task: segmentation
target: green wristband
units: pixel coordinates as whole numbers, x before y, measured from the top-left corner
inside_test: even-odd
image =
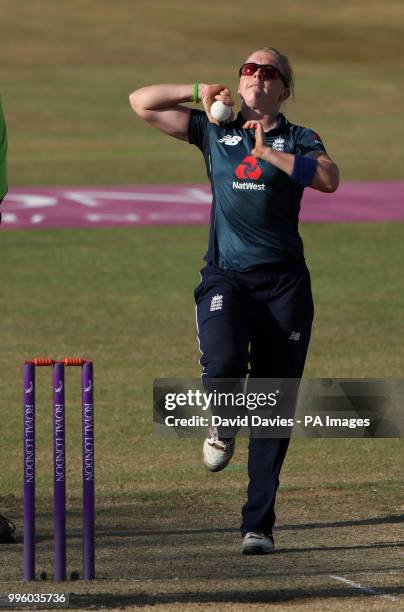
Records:
[[[193,91],[193,102],[197,104],[198,102],[199,104],[200,100],[198,94],[199,85],[198,82],[194,82]]]

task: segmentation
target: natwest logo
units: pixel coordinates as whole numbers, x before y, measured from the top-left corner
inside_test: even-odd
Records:
[[[261,170],[255,157],[251,156],[246,156],[242,161],[240,165],[236,167],[235,173],[238,179],[247,179],[258,180],[262,174],[262,170]]]

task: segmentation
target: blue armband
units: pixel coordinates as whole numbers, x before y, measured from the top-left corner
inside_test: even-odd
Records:
[[[292,173],[291,178],[296,182],[304,186],[310,186],[312,183],[315,175],[317,164],[317,159],[296,154],[294,160],[294,164]]]

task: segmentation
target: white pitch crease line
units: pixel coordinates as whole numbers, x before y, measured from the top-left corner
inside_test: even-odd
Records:
[[[380,593],[369,587],[366,587],[358,583],[344,578],[339,576],[334,575],[330,575],[330,578],[347,584],[352,587],[363,591],[373,595],[379,597],[393,601],[398,602],[399,598],[382,593]]]

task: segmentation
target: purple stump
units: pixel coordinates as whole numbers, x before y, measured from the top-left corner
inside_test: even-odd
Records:
[[[23,451],[24,465],[23,475],[24,485],[24,560],[23,577],[25,581],[35,580],[35,366],[32,364],[25,364],[23,374],[23,443],[24,447]]]
[[[55,581],[62,581],[66,580],[66,460],[65,437],[65,369],[63,363],[56,363],[53,367],[53,434],[54,456],[54,577]]]
[[[84,580],[91,580],[95,578],[95,502],[94,479],[94,414],[93,391],[93,363],[87,360],[82,367],[82,438],[83,460],[83,576]]]

